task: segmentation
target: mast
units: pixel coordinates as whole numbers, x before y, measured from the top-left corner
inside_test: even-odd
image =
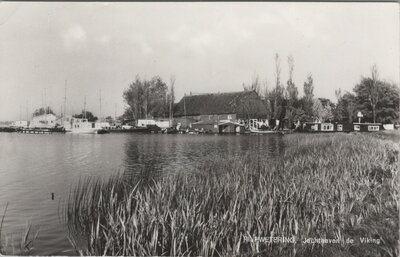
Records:
[[[48,110],[47,106],[47,102],[46,99],[47,101],[46,96],[46,88],[45,86],[44,94],[44,98],[45,112],[46,116],[47,114],[47,108]],[[47,118],[46,119],[47,121]]]
[[[101,95],[101,88],[100,90],[99,96],[100,108],[100,112],[99,119],[100,123],[102,120],[101,121],[102,117],[101,119],[102,115],[102,108],[101,104],[102,106],[101,100],[102,102]]]
[[[114,119],[114,123],[116,123],[116,116],[117,108],[117,104],[115,104],[115,108]]]
[[[65,120],[66,113],[66,109],[67,93],[67,80],[65,80],[65,87],[64,102],[63,117],[64,122]]]
[[[86,96],[84,96],[84,119],[86,119]]]
[[[28,121],[29,120],[28,111],[28,100],[26,100],[26,120]]]
[[[183,99],[184,101],[184,109],[185,123],[185,130],[187,126],[186,108],[186,102],[185,104],[186,92]]]

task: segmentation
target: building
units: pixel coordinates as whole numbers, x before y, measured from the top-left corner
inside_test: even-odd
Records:
[[[353,131],[368,132],[379,131],[383,129],[383,125],[380,123],[353,123]]]
[[[170,128],[171,127],[170,120],[166,119],[138,119],[137,122],[137,126],[140,127],[155,126],[157,126],[162,129]]]
[[[57,122],[55,122],[59,119],[53,114],[42,114],[44,115],[34,116],[32,119],[29,125],[29,128],[52,128],[56,127]]]
[[[303,124],[303,131],[310,132],[350,132],[354,131],[369,132],[378,131],[383,129],[383,128],[382,124],[378,123],[352,123],[354,124],[346,123],[325,123],[311,122],[307,122]]]
[[[221,93],[192,95],[184,96],[179,103],[174,106],[174,122],[184,128],[193,128],[191,129],[212,133],[233,133],[241,131],[243,127],[247,125],[248,121],[252,119],[267,119],[267,110],[262,100],[255,91],[242,91],[241,92]]]
[[[27,128],[29,127],[29,123],[28,121],[24,121],[20,120],[22,121],[14,121],[11,123],[11,127],[18,128]]]

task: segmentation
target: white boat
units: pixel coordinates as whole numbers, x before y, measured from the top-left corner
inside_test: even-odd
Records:
[[[250,129],[250,132],[256,134],[274,134],[278,133],[278,131],[272,130],[264,130],[256,129],[252,128],[254,129]]]
[[[72,118],[71,117],[69,124],[69,126],[64,126],[67,132],[82,134],[96,134],[97,132],[98,131],[102,129],[102,128],[98,126],[97,127],[95,122],[89,122],[88,119]]]

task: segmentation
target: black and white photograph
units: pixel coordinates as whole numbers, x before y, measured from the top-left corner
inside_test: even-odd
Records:
[[[145,256],[396,257],[400,256],[399,218],[400,196],[400,11],[398,2],[102,2],[36,2],[0,1],[0,256]]]

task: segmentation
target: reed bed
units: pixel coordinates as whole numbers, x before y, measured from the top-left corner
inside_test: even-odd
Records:
[[[29,255],[33,247],[33,243],[36,239],[38,235],[39,231],[38,229],[35,234],[36,235],[32,235],[32,227],[30,223],[31,222],[27,222],[19,240],[19,244],[15,244],[13,238],[3,234],[3,226],[7,211],[8,207],[8,203],[7,203],[2,216],[0,220],[0,255]]]
[[[337,134],[331,135],[294,135],[284,136],[286,151],[279,161],[273,163],[266,161],[263,155],[234,157],[227,156],[211,158],[191,173],[165,176],[151,182],[145,182],[116,175],[107,181],[84,179],[72,192],[62,212],[62,216],[68,231],[70,240],[77,251],[82,255],[181,256],[384,256],[398,256],[399,230],[399,158],[399,145],[366,135]],[[259,242],[256,237],[295,237],[295,242]],[[301,243],[307,238],[325,238],[338,239],[340,243],[310,244]],[[380,243],[361,243],[359,237],[378,239]],[[348,238],[354,239],[354,243],[345,243]]]

